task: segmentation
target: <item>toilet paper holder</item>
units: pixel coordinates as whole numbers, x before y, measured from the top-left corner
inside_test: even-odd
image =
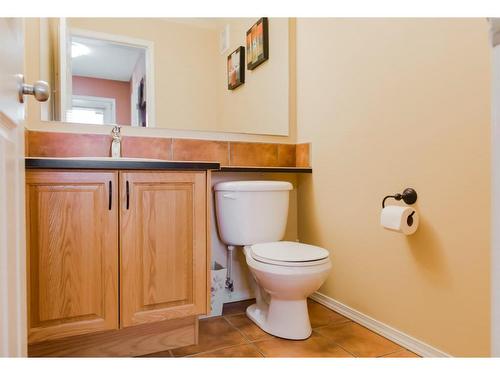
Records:
[[[382,202],[382,208],[385,208],[385,203],[386,199],[391,198],[393,198],[398,201],[403,200],[406,204],[410,205],[415,203],[417,200],[417,192],[412,188],[406,188],[403,192],[402,194],[398,193],[393,195],[389,195],[385,196]]]

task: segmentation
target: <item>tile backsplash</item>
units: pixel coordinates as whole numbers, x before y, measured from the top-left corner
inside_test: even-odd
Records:
[[[122,157],[137,157],[179,161],[215,161],[224,166],[291,167],[309,167],[309,144],[291,144],[217,141],[207,140],[172,138],[122,136]],[[111,136],[99,134],[88,134],[53,132],[32,131],[26,130],[26,156],[37,157],[72,157],[95,156],[110,156]]]

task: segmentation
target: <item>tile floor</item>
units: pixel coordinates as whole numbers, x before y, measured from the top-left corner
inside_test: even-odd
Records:
[[[308,303],[309,311],[313,333],[308,339],[300,341],[285,340],[273,336],[263,331],[249,319],[245,316],[245,308],[255,301],[253,300],[224,304],[223,316],[205,319],[201,320],[199,324],[199,344],[147,355],[147,357],[292,357],[417,357],[419,356],[371,331],[341,315],[311,300]]]

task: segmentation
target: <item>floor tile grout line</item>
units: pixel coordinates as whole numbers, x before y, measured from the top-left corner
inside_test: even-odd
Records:
[[[329,311],[327,312],[332,312],[337,315],[338,315],[347,320],[351,322],[355,322],[353,320],[342,314],[336,311],[331,308],[326,306],[321,303],[320,303],[309,297],[307,299],[309,304],[309,302],[311,302],[316,305],[318,305],[327,310]]]
[[[334,322],[326,323],[328,324],[312,327],[312,330],[319,329],[332,326],[341,325],[346,323],[350,323],[354,321],[351,320],[348,320],[344,321]]]
[[[390,352],[376,357],[378,358],[382,358],[389,355],[394,354],[399,352],[408,351],[414,354],[416,354],[405,348],[401,347],[400,349],[393,351]],[[419,357],[421,358],[420,355]]]
[[[266,356],[259,348],[255,343],[259,341],[263,341],[267,339],[265,338],[252,340],[229,320],[227,317],[229,316],[246,315],[244,312],[242,313],[238,313],[226,315],[222,315],[222,318],[232,327],[240,333],[247,342],[229,347],[225,347],[227,348],[225,349],[242,345],[249,345],[253,346],[262,357],[267,358]],[[198,353],[196,354],[208,353],[212,351],[210,351],[206,352]],[[216,349],[219,350],[221,349]]]
[[[266,356],[255,343],[258,341],[253,341],[255,342],[251,342],[250,345],[251,345],[263,356],[261,357],[267,358]]]
[[[218,350],[230,348],[235,346],[242,345],[250,343],[246,338],[238,329],[231,325],[223,315],[220,316],[216,316],[208,318],[208,319],[212,319],[214,320],[219,319],[223,319],[227,323],[233,328],[238,331],[238,332],[246,342],[236,344],[232,344],[227,346],[223,346],[216,349],[203,351],[198,352],[182,356],[177,357],[173,354],[172,350],[173,357],[177,358],[190,357],[198,354],[202,354]]]
[[[223,317],[228,324],[233,328],[239,332],[243,337],[246,341],[247,339],[248,343],[249,343],[253,342],[247,337],[249,336],[246,335],[238,328],[233,324],[224,316]]]
[[[349,323],[353,323],[356,325],[360,326],[365,329],[378,336],[394,344],[399,346],[402,349],[407,349],[394,341],[388,338],[383,336],[379,333],[366,326],[348,318],[341,314],[339,314],[349,321],[345,322],[333,323],[327,325],[327,326],[322,327],[315,327],[318,328],[324,328],[328,326],[329,326],[338,325]],[[335,312],[335,311],[330,309],[330,310]]]
[[[353,321],[350,322],[353,323],[356,325],[360,326],[365,329],[369,331],[375,335],[396,345],[400,348],[399,350],[385,354],[383,355],[386,355],[394,353],[398,351],[406,349],[407,350],[409,350],[400,345],[392,340],[389,339],[376,332],[369,328],[357,322]],[[381,357],[379,356],[375,357],[377,358]]]
[[[355,358],[359,358],[359,357],[355,355],[355,354],[348,350],[343,346],[338,343],[334,340],[328,337],[323,334],[320,333],[322,332],[314,331],[322,337],[333,343],[351,355]]]
[[[266,356],[260,349],[256,344],[256,342],[263,341],[267,340],[265,339],[270,339],[273,337],[252,340],[246,335],[238,328],[233,324],[224,316],[223,316],[230,325],[240,332],[244,337],[244,338],[248,340],[249,342],[248,344],[252,345],[262,356],[262,357],[267,358]],[[246,317],[246,315],[245,313],[240,313],[242,314],[238,314],[228,315],[231,316],[241,315],[245,314]]]
[[[358,356],[353,353],[340,344],[334,340],[317,331],[315,331],[315,332],[334,343],[336,345],[340,347],[347,352],[352,355],[356,358],[364,358],[359,356]],[[380,358],[387,355],[395,353],[401,351],[406,350],[408,350],[403,347],[400,346],[400,348],[394,351],[377,356],[374,357],[376,358]],[[352,323],[359,324],[353,321],[349,321],[351,322],[348,322],[333,324],[327,326],[321,327],[316,327],[319,328],[324,328],[336,325],[340,325],[350,323]],[[399,345],[390,340],[389,341],[391,342],[399,346]]]
[[[399,350],[392,351],[388,353],[385,353],[381,355],[377,356],[377,358],[381,358],[385,356],[389,355],[402,351],[402,349],[397,349]]]
[[[313,328],[313,330],[318,329],[322,329],[328,327],[340,326],[345,325],[352,323],[356,323],[355,322],[350,320],[348,321],[334,323],[330,323],[327,325]]]
[[[261,341],[269,340],[275,338],[280,338],[278,337],[266,332],[259,327],[256,324],[252,322],[252,324],[256,325],[258,328],[262,330],[263,333],[270,336],[270,337],[265,336],[253,339],[252,339],[241,330],[237,327],[231,322],[227,319],[226,320],[227,322],[241,333],[249,342],[249,343],[253,343]],[[241,314],[236,314],[230,315],[228,316],[245,315],[246,317],[246,313],[239,313]]]

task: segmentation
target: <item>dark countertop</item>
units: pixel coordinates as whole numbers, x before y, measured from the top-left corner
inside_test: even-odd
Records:
[[[91,169],[96,170],[116,169],[139,170],[209,170],[221,172],[261,172],[284,173],[312,173],[312,168],[304,167],[248,167],[222,166],[216,162],[192,161],[169,161],[153,159],[127,158],[118,159],[108,158],[61,158],[39,157],[29,157],[25,158],[25,169]]]
[[[31,157],[25,159],[25,165],[26,169],[97,169],[101,170],[106,169],[150,170],[219,170],[220,164],[215,162],[181,161],[169,161],[146,159],[145,160],[128,158],[118,159],[109,158],[109,160],[98,159],[72,158],[39,158]]]

